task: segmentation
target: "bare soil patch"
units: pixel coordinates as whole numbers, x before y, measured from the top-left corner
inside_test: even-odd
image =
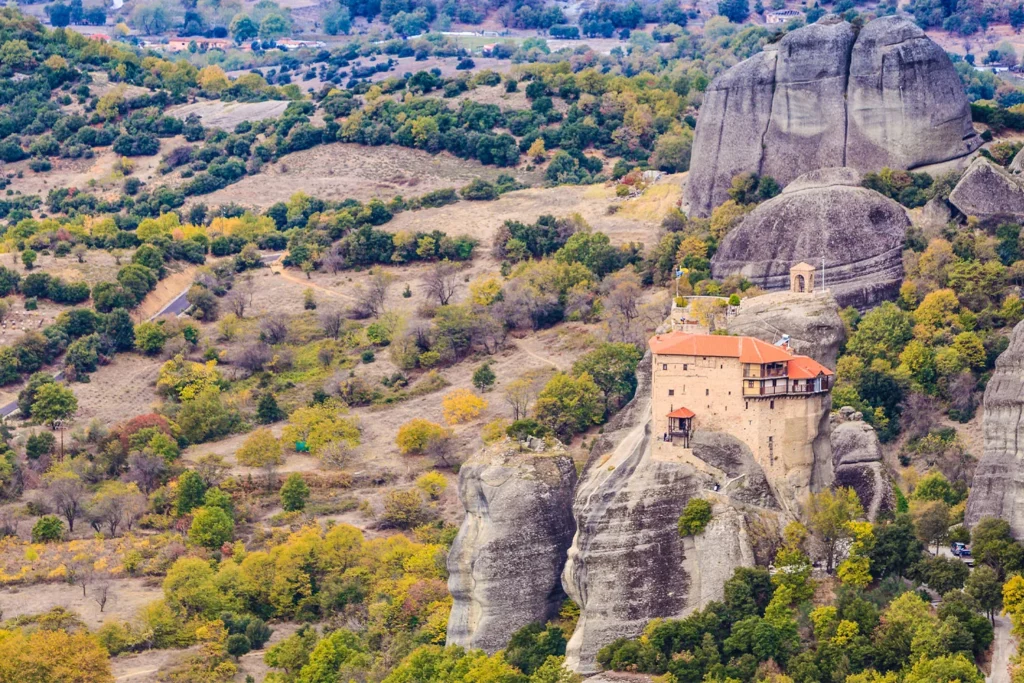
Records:
[[[228,187],[197,199],[211,207],[234,202],[245,206],[263,209],[277,202],[286,201],[298,191],[323,199],[337,201],[349,198],[365,201],[375,198],[390,199],[398,195],[412,197],[443,188],[459,188],[478,178],[493,180],[503,173],[512,173],[523,181],[532,184],[540,181],[539,174],[484,165],[472,160],[464,160],[445,153],[433,155],[423,151],[394,146],[370,147],[346,143],[333,143],[286,155],[279,162],[265,166],[259,174],[247,177]]]
[[[47,583],[24,586],[7,587],[0,595],[0,604],[5,619],[45,612],[55,607],[62,607],[78,614],[91,629],[95,629],[108,619],[133,620],[140,608],[163,596],[160,586],[148,586],[144,579],[128,578],[113,581],[104,610],[100,613],[99,604],[95,601],[93,588],[87,585],[84,599],[81,586],[64,583]]]
[[[272,100],[261,102],[228,102],[217,100],[209,100],[174,106],[166,110],[166,114],[184,121],[190,114],[195,113],[199,116],[204,127],[211,127],[231,131],[240,123],[244,121],[259,121],[265,119],[278,117],[287,109],[288,101],[278,101]]]
[[[101,367],[91,374],[89,383],[72,382],[68,385],[74,392],[79,402],[79,410],[75,418],[81,424],[86,424],[96,418],[108,426],[123,422],[132,417],[150,412],[159,399],[155,386],[160,366],[160,361],[133,353],[117,354],[110,364]]]

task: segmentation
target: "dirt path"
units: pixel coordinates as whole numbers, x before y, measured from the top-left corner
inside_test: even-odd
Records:
[[[994,638],[992,654],[992,672],[985,680],[991,683],[1010,683],[1009,667],[1011,658],[1016,650],[1015,644],[1012,636],[1010,619],[1005,616],[997,616],[995,619]]]
[[[270,266],[272,272],[291,282],[319,291],[323,292],[331,296],[343,298],[352,301],[359,301],[355,297],[317,284],[308,278],[303,278],[292,274],[278,261]]]

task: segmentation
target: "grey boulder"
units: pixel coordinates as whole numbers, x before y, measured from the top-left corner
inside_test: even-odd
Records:
[[[690,215],[704,217],[725,200],[734,175],[746,172],[772,176],[782,186],[811,169],[845,165],[866,173],[885,167],[911,169],[962,157],[978,149],[982,140],[973,131],[969,104],[955,70],[945,52],[908,19],[894,16],[874,19],[856,33],[848,23],[831,16],[787,34],[782,40],[726,71],[709,85],[699,114],[686,193]]]
[[[858,172],[847,168],[818,169],[797,178],[779,195],[759,205],[724,237],[712,261],[712,276],[720,280],[739,274],[766,291],[789,289],[789,268],[803,261],[819,268],[814,288],[827,287],[841,307],[852,306],[864,310],[898,294],[903,276],[902,252],[906,229],[911,225],[906,213],[899,204],[874,191],[860,186]]]
[[[459,493],[466,515],[448,556],[449,588],[454,600],[448,623],[447,644],[494,652],[505,647],[512,633],[533,622],[544,623],[556,616],[565,598],[559,578],[575,529],[572,513],[573,491],[577,481],[576,467],[570,458],[557,451],[549,453],[519,452],[517,445],[506,443],[472,456],[459,471]]]
[[[843,407],[834,417],[830,436],[836,486],[852,488],[857,494],[866,513],[868,520],[874,522],[880,512],[892,512],[895,508],[895,499],[891,476],[884,465],[881,447],[875,430],[861,419],[861,415],[849,407]]]
[[[988,221],[997,221],[1002,219],[1017,220],[1024,218],[1024,180],[1008,172],[986,158],[979,156],[973,161],[950,194],[948,201],[964,214]]]

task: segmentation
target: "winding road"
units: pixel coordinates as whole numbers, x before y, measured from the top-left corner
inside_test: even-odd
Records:
[[[173,315],[179,318],[189,307],[187,297],[187,293],[190,285],[155,314],[147,320],[153,320],[166,315]],[[18,410],[18,405],[17,401],[13,401],[1,407],[0,408],[0,418],[5,418],[11,415]],[[266,265],[270,265],[280,259],[284,252],[277,252],[275,253],[261,255],[261,262]],[[53,376],[56,381],[62,381],[64,376],[62,369]]]

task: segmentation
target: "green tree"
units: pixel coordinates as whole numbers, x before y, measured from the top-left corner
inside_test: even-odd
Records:
[[[964,587],[965,592],[976,600],[981,608],[987,613],[990,620],[994,626],[994,613],[1002,607],[1002,583],[997,572],[992,568],[986,565],[980,565],[971,572],[966,581]]]
[[[71,419],[78,410],[78,401],[73,391],[59,384],[51,382],[42,384],[35,393],[34,400],[31,405],[31,417],[38,421],[49,425],[51,429],[57,429],[61,422]]]
[[[267,391],[261,394],[257,407],[256,419],[259,424],[270,424],[281,420],[286,417],[285,413],[279,408],[273,393]]]
[[[271,14],[263,18],[260,23],[259,30],[259,37],[264,40],[274,40],[283,36],[289,33],[291,29],[288,20],[279,14]]]
[[[203,504],[206,490],[206,486],[199,474],[192,470],[185,470],[178,479],[177,484],[176,510],[179,515],[185,515]]]
[[[853,488],[840,488],[835,490],[825,490],[811,496],[808,512],[809,516],[809,529],[819,538],[826,562],[826,569],[830,574],[835,569],[838,549],[841,544],[852,537],[850,523],[863,515],[863,509]]]
[[[923,549],[916,535],[912,520],[908,514],[899,514],[894,521],[877,525],[875,529],[875,544],[870,553],[872,574],[877,578],[892,576],[902,577],[906,575],[907,570],[919,560]]]
[[[32,270],[37,259],[37,253],[31,249],[27,249],[22,252],[21,257],[24,267],[28,270]]]
[[[940,499],[936,501],[914,501],[911,506],[910,514],[913,519],[918,538],[927,545],[935,544],[935,551],[937,555],[939,544],[947,537],[950,524],[949,505]]]
[[[105,334],[111,341],[115,350],[121,352],[128,351],[134,348],[135,342],[135,332],[133,323],[127,310],[123,308],[115,308],[103,318],[103,330]]]
[[[33,543],[43,543],[56,542],[62,540],[64,535],[64,524],[62,520],[55,515],[44,515],[33,525],[31,533]]]
[[[868,365],[874,358],[884,358],[894,362],[912,336],[912,319],[910,315],[891,302],[886,302],[865,315],[861,320],[847,345],[847,352],[860,358]]]
[[[712,516],[712,506],[708,501],[700,498],[692,498],[687,503],[683,512],[678,521],[678,531],[681,536],[694,536],[702,532],[711,520]]]
[[[280,496],[283,509],[289,512],[296,511],[300,511],[304,509],[308,500],[310,493],[309,487],[300,473],[294,472],[287,478],[280,491]]]
[[[627,343],[603,343],[574,362],[572,370],[574,375],[590,374],[595,384],[604,392],[606,413],[614,407],[626,403],[632,398],[637,386],[636,369],[642,356],[641,352],[635,345]]]
[[[140,351],[148,355],[154,355],[160,352],[166,342],[168,337],[163,325],[151,321],[147,321],[136,326],[134,331],[135,337],[135,347]]]
[[[976,665],[960,652],[956,654],[944,655],[931,659],[923,658],[916,663],[906,675],[903,680],[904,683],[984,683],[985,677],[981,674]]]
[[[259,35],[259,26],[247,15],[243,14],[239,14],[235,16],[230,25],[230,32],[235,42],[240,44],[251,40],[255,38]]]
[[[492,388],[496,380],[496,376],[489,363],[485,363],[474,370],[472,377],[472,383],[479,391],[486,391]]]
[[[218,549],[224,544],[232,540],[234,533],[234,521],[221,507],[203,507],[197,508],[194,513],[191,525],[189,529],[189,540],[194,544],[211,549]]]
[[[575,434],[584,431],[593,425],[600,423],[604,413],[602,391],[586,371],[575,377],[559,372],[551,378],[540,393],[535,403],[534,409],[537,420],[550,429],[561,439],[568,440]]]

